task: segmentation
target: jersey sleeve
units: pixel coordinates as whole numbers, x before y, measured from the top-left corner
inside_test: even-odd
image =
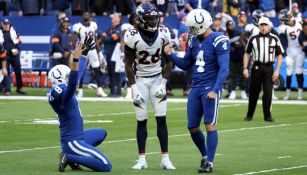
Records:
[[[163,33],[165,41],[164,45],[168,44],[170,42],[171,38],[171,34],[170,30],[166,27],[161,28],[162,31],[161,32]]]
[[[78,33],[79,35],[80,27],[81,27],[79,23],[75,24],[74,23],[72,31],[75,33]]]
[[[279,36],[281,34],[286,34],[286,25],[280,25],[278,28],[278,32]]]
[[[125,32],[124,39],[125,44],[132,49],[135,49],[135,36],[138,31],[134,28],[131,28],[129,29]]]
[[[229,54],[230,52],[230,42],[229,40],[225,35],[221,34],[219,35],[215,38],[213,42],[213,46],[215,49],[216,55]]]

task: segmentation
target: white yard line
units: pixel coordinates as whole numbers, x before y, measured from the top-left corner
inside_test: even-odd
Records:
[[[237,174],[233,174],[236,175],[251,175],[255,174],[268,173],[272,172],[283,171],[302,168],[307,168],[307,165],[299,165],[301,166],[296,166],[284,168],[277,168],[273,169],[265,170],[250,172],[243,173]]]
[[[119,98],[110,98],[92,97],[84,97],[77,99],[80,101],[87,101],[92,102],[102,101],[111,102],[129,102],[133,101],[131,99]],[[47,97],[45,96],[0,96],[0,100],[37,100],[42,101],[40,100],[47,101]],[[279,104],[298,105],[306,105],[307,103],[307,101],[299,100],[273,100],[273,104]],[[222,99],[221,101],[222,105],[224,103],[233,103],[248,104],[248,100],[234,100]],[[170,103],[186,103],[188,99],[184,98],[169,98],[167,101]],[[262,100],[258,100],[258,104],[262,104]]]
[[[2,123],[6,123],[23,124],[32,124],[30,123],[36,124],[40,124],[39,121],[42,121],[47,122],[49,120],[55,120],[55,118],[38,118],[34,119],[21,120],[5,121],[0,121],[0,125]],[[94,114],[84,115],[83,118],[97,117],[110,116],[121,116],[119,117],[126,115],[135,114],[134,110],[132,113],[132,111],[130,112],[126,112],[108,113]],[[241,106],[241,104],[224,104],[219,107],[221,108],[228,107]],[[171,111],[175,111],[182,110],[186,110],[186,108],[171,108],[166,110]],[[151,111],[150,109],[149,113],[153,113],[152,109]],[[89,124],[92,121],[88,121]]]
[[[276,158],[280,159],[290,158],[292,156],[281,156]]]
[[[286,124],[267,126],[259,127],[241,128],[236,129],[222,130],[218,132],[220,133],[232,132],[239,131],[252,130],[263,129],[272,128],[289,126],[306,125],[307,123],[297,123],[295,124]],[[6,150],[0,151],[0,154],[8,153],[23,152],[28,151],[43,150],[59,148],[59,146],[53,146],[49,147],[45,147],[31,148],[26,149],[10,150]],[[103,142],[103,144],[118,143],[123,142],[136,141],[135,137],[130,139],[107,141]],[[169,135],[169,138],[187,136],[191,135],[189,134],[179,134],[175,135]],[[157,137],[148,137],[147,140],[157,139]]]

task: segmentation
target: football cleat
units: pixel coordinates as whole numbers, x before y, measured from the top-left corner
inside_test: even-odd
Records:
[[[176,169],[173,165],[171,161],[168,159],[162,159],[160,166],[162,169],[167,170],[175,170]]]
[[[107,97],[108,96],[103,90],[100,86],[97,90],[97,96],[100,97]]]
[[[206,162],[201,165],[198,170],[198,173],[212,173],[213,169],[213,163],[211,162],[206,161]]]
[[[64,172],[66,167],[68,164],[67,156],[66,153],[62,152],[61,152],[59,157],[59,161],[58,168],[59,172]]]
[[[236,99],[236,91],[233,90],[233,92],[232,90],[229,96],[228,99],[232,100]]]
[[[68,164],[71,168],[73,171],[79,171],[83,170],[81,166],[79,164],[69,163]]]
[[[131,168],[135,170],[147,169],[148,168],[146,160],[138,160],[138,162]]]

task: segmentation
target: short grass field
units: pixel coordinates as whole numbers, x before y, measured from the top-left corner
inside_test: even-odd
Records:
[[[258,105],[253,121],[249,122],[243,121],[247,108],[247,103],[222,102],[220,106],[218,123],[219,133],[219,141],[213,174],[222,175],[247,174],[290,175],[307,175],[307,104],[297,104],[293,99],[293,104],[273,104],[272,112],[275,122],[269,123],[263,121],[262,106]],[[137,146],[135,138],[135,131],[136,125],[135,114],[131,102],[94,101],[81,101],[80,105],[85,123],[85,128],[104,128],[109,132],[106,140],[98,148],[108,156],[113,166],[112,172],[107,174],[122,175],[132,174],[157,175],[163,174],[186,175],[197,174],[197,169],[200,163],[200,154],[194,145],[186,127],[186,103],[168,102],[167,120],[169,131],[169,145],[170,157],[177,169],[173,171],[161,170],[159,166],[161,159],[159,144],[156,134],[156,125],[151,108],[148,124],[149,136],[147,142],[147,161],[149,169],[138,171],[130,169],[137,161]],[[8,100],[0,99],[0,174],[7,175],[13,174],[24,175],[34,175],[57,174],[58,155],[60,151],[59,142],[59,130],[56,122],[56,115],[48,105],[47,100],[14,100],[13,98]],[[81,172],[72,172],[68,166],[64,174],[102,174],[94,173],[87,169]],[[35,89],[26,89],[31,95],[35,95],[35,91],[44,91]],[[176,90],[176,96],[180,96],[181,90]],[[92,93],[91,90],[85,93]],[[282,93],[277,95],[281,97]]]

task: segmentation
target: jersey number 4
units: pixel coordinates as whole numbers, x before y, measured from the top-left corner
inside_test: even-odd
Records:
[[[198,66],[197,71],[197,72],[201,73],[204,72],[204,68],[205,64],[203,57],[203,51],[200,51],[197,56],[196,59],[195,65]]]
[[[145,64],[147,65],[153,63],[157,63],[159,61],[160,57],[160,48],[158,48],[155,53],[154,55],[150,55],[149,52],[144,50],[145,51],[140,51],[137,53],[143,57],[139,59],[139,64]],[[147,58],[150,57],[150,59]]]

